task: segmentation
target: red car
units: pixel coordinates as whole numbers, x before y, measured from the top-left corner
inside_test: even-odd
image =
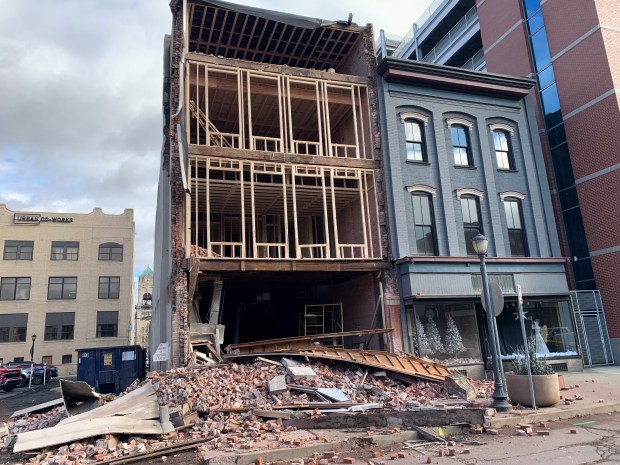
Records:
[[[22,380],[21,374],[21,370],[18,368],[13,368],[2,366],[0,366],[0,389],[6,392],[10,392],[21,384]]]

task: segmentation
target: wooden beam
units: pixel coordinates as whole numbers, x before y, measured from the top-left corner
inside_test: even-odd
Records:
[[[256,259],[248,260],[215,258],[213,259],[204,259],[200,257],[200,271],[213,272],[236,271],[277,272],[316,272],[320,273],[343,272],[366,272],[382,270],[389,268],[389,261],[373,260],[364,261],[360,260],[338,261],[325,259],[281,260],[264,260]]]

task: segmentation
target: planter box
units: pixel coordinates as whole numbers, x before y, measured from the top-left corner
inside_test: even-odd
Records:
[[[558,403],[560,399],[560,391],[558,377],[557,373],[549,375],[532,375],[534,389],[535,401],[537,407],[547,407],[552,406]],[[507,373],[505,375],[508,393],[511,403],[518,404],[531,407],[531,402],[528,375],[518,375]]]

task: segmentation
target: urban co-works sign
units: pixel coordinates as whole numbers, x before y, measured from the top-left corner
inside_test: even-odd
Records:
[[[20,224],[37,225],[41,223],[73,223],[73,217],[44,216],[40,214],[14,214],[13,224]]]

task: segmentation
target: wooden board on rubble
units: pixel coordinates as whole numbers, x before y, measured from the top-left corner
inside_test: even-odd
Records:
[[[384,329],[364,330],[346,332],[322,334],[318,335],[292,337],[235,344],[231,344],[226,347],[226,352],[230,354],[240,355],[247,354],[257,354],[281,351],[285,351],[313,347],[313,343],[326,340],[331,340],[345,337],[356,337],[377,334],[385,334],[393,331],[393,327]]]
[[[88,411],[99,406],[100,404],[100,395],[92,390],[92,388],[85,381],[74,381],[62,379],[59,382],[61,395],[68,417]]]
[[[48,447],[69,443],[87,438],[101,436],[107,434],[163,434],[162,426],[158,420],[147,420],[133,419],[129,422],[126,417],[116,417],[94,418],[48,428],[18,434],[13,450],[15,452],[19,452],[42,449]]]
[[[11,419],[25,414],[30,413],[36,412],[52,408],[63,404],[63,399],[59,398],[54,400],[36,405],[16,411],[11,415]]]
[[[259,354],[263,356],[273,355],[300,356],[310,358],[328,359],[370,367],[423,379],[435,381],[444,381],[447,376],[454,372],[443,365],[429,360],[416,357],[410,354],[403,353],[397,354],[382,351],[322,348],[308,348],[281,352],[265,353]],[[243,357],[245,355],[227,355],[227,358]]]
[[[138,420],[156,419],[160,417],[159,403],[152,383],[148,383],[139,388],[104,405],[83,413],[62,420],[59,424],[67,424],[76,422],[80,422],[86,419],[103,418],[107,417],[120,416],[126,418],[131,418],[131,421]]]

